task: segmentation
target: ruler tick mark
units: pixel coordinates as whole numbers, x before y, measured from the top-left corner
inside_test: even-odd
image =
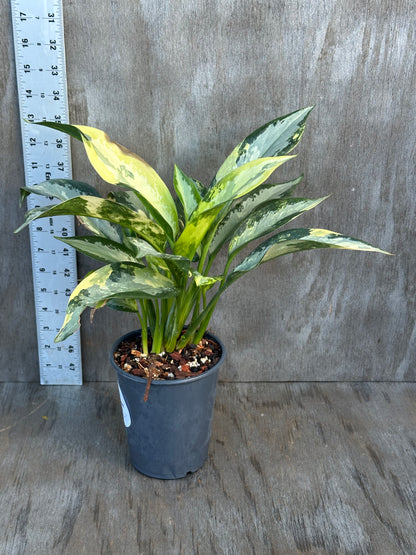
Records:
[[[76,260],[74,251],[57,247],[53,234],[74,234],[74,218],[67,216],[60,216],[51,220],[40,220],[30,226],[33,278],[34,282],[40,373],[42,384],[78,384],[82,383],[80,332],[55,347],[54,338],[59,329],[70,293],[77,286]],[[31,0],[11,0],[13,30],[20,113],[29,122],[50,120],[59,122],[68,120],[62,5],[62,0],[44,0],[36,4]],[[27,186],[58,177],[71,179],[70,145],[69,138],[56,137],[56,132],[22,122],[22,135],[25,177]],[[29,208],[40,208],[57,201],[31,194],[27,200]]]

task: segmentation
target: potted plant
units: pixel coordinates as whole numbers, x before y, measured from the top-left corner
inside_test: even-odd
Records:
[[[38,218],[66,215],[75,215],[91,234],[73,237],[57,237],[60,241],[105,264],[89,274],[79,283],[70,296],[65,319],[55,341],[62,341],[78,329],[82,312],[88,307],[95,310],[104,306],[138,314],[139,330],[117,340],[111,352],[111,362],[116,369],[132,462],[142,473],[162,478],[177,478],[200,467],[207,455],[218,369],[224,358],[224,347],[218,339],[206,332],[214,310],[223,292],[248,272],[279,256],[309,249],[328,248],[385,252],[362,241],[323,229],[279,229],[326,198],[310,199],[292,196],[302,177],[279,184],[265,182],[278,167],[294,157],[288,154],[296,147],[304,131],[306,120],[312,108],[308,107],[276,119],[260,127],[237,145],[221,166],[208,187],[188,176],[175,165],[173,179],[176,201],[155,170],[138,156],[110,139],[106,133],[92,127],[45,122],[37,123],[68,134],[83,143],[90,162],[103,180],[119,187],[104,199],[96,189],[85,183],[71,180],[53,179],[21,190],[21,199],[32,193],[57,198],[61,203],[29,210],[19,230]],[[222,270],[212,276],[211,267],[220,252],[224,253]],[[245,248],[255,241],[256,246],[244,254]]]

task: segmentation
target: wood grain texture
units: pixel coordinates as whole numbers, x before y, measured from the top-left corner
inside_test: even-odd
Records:
[[[351,0],[262,2],[226,0],[153,2],[121,0],[114,2],[88,3],[64,2],[70,113],[71,121],[103,128],[117,141],[141,154],[171,185],[174,162],[195,178],[208,182],[229,151],[253,129],[276,116],[316,102],[296,159],[281,170],[274,180],[306,174],[298,194],[315,198],[332,192],[331,199],[299,221],[299,225],[322,227],[359,237],[395,253],[395,258],[359,253],[313,252],[288,256],[267,265],[228,290],[211,326],[229,348],[227,380],[385,380],[412,381],[416,378],[415,289],[416,262],[414,248],[415,211],[414,164],[416,117],[414,108],[416,5],[410,0],[396,0],[387,4],[377,1],[369,5]],[[17,191],[23,180],[8,1],[0,0],[1,19],[6,22],[0,74],[4,139],[1,155],[2,177],[0,216],[2,231],[1,293],[6,312],[14,317],[1,319],[1,380],[36,380],[36,357],[27,234],[12,237],[11,232],[24,215],[18,208]],[[82,333],[85,378],[92,381],[113,379],[102,345],[111,345],[114,339],[136,326],[133,320],[104,309],[98,312],[91,327],[86,316]],[[106,189],[90,168],[81,147],[73,145],[73,176]],[[15,332],[24,326],[27,348],[15,349]],[[82,276],[93,266],[80,258],[78,271]]]
[[[298,553],[412,555],[416,550],[416,489],[416,386],[412,384],[219,384],[209,457],[202,469],[182,480],[163,481],[146,478],[129,465],[116,384],[91,383],[80,387],[41,387],[34,384],[3,384],[0,388],[0,526],[0,552],[12,555],[55,553],[70,554],[166,553],[179,554],[258,554],[289,555]]]
[[[39,373],[37,367],[37,348],[34,305],[30,255],[29,236],[28,231],[18,236],[12,235],[17,223],[21,221],[23,213],[19,205],[19,189],[24,183],[18,102],[16,91],[16,80],[9,8],[9,2],[0,1],[0,16],[2,23],[2,37],[0,49],[0,111],[2,126],[0,156],[0,247],[1,260],[0,267],[0,294],[2,310],[0,321],[0,380],[27,381],[39,381]],[[24,344],[23,348],[17,346],[19,342]]]

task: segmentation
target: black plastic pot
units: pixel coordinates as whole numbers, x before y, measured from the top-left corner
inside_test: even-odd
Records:
[[[123,336],[114,343],[110,356],[111,363],[117,372],[118,383],[131,461],[134,467],[143,474],[160,479],[174,479],[184,477],[187,473],[196,471],[202,466],[207,457],[212,424],[215,396],[219,369],[225,358],[225,351],[221,342],[214,336],[207,333],[206,337],[214,340],[220,345],[222,352],[220,360],[209,370],[193,378],[169,381],[165,380],[154,380],[151,385],[148,400],[144,401],[147,380],[124,372],[114,361],[114,353],[122,341],[136,338],[140,331],[133,331]]]

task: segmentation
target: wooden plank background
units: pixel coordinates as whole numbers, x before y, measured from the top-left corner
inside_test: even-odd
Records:
[[[296,160],[285,166],[274,179],[306,174],[299,194],[312,197],[333,193],[329,200],[299,222],[354,235],[395,253],[394,257],[356,253],[316,252],[287,256],[266,266],[227,291],[211,325],[228,348],[228,361],[221,377],[230,381],[329,380],[415,380],[415,108],[415,32],[416,6],[412,0],[362,2],[335,0],[265,2],[248,0],[173,0],[164,2],[120,0],[113,2],[64,2],[70,112],[72,122],[101,127],[114,139],[142,155],[170,184],[174,162],[195,178],[208,182],[232,147],[257,126],[277,116],[316,102]],[[0,0],[0,14],[3,25],[0,60],[0,88],[2,128],[0,208],[1,265],[0,378],[5,381],[38,381],[38,374],[28,233],[12,234],[24,216],[18,205],[18,188],[24,184],[9,2]],[[93,381],[114,379],[102,347],[136,325],[134,320],[103,310],[97,313],[92,327],[85,317],[82,333],[85,379]],[[101,186],[79,147],[73,146],[74,177]],[[80,258],[79,267],[81,277],[91,266]]]
[[[223,384],[219,386],[208,460],[200,470],[184,479],[168,481],[151,479],[136,472],[129,462],[116,384],[90,383],[80,387],[41,387],[35,384],[0,384],[0,552],[8,555],[81,554],[159,554],[290,555],[305,553],[316,555],[413,555],[416,551],[416,472],[415,457],[416,437],[415,384],[261,384]]]

